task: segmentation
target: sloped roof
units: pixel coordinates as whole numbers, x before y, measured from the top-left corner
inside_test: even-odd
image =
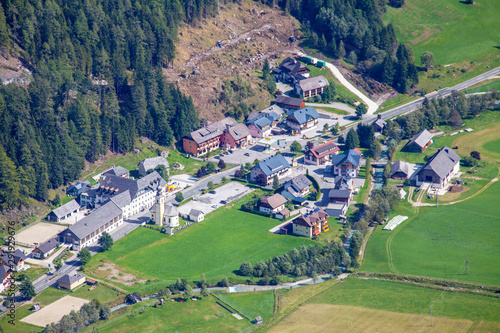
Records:
[[[78,190],[77,191],[77,195],[81,194],[86,187],[90,187],[90,182],[87,180],[86,180],[82,182],[75,182],[75,184],[68,186],[68,187],[66,191],[67,193],[70,192],[74,189]]]
[[[315,208],[314,210],[310,211],[305,214],[302,214],[293,221],[294,224],[303,225],[303,226],[312,227],[316,224],[321,221],[325,218],[328,218],[328,215],[323,209],[319,208]]]
[[[3,281],[7,275],[10,270],[10,268],[9,267],[4,265],[0,265],[0,280]]]
[[[56,209],[54,209],[52,213],[53,213],[59,218],[61,218],[71,213],[80,208],[80,206],[77,201],[74,199],[69,202],[63,205]]]
[[[204,214],[202,211],[194,209],[191,209],[190,213],[188,214],[191,216],[195,216],[197,217]]]
[[[381,128],[384,128],[385,127],[387,123],[382,119],[377,118],[372,124],[373,125],[377,125]]]
[[[299,62],[295,59],[290,57],[285,58],[282,62],[277,69],[279,74],[279,72],[282,72],[289,73],[290,75],[294,75],[300,72],[302,72],[307,73],[311,71],[303,64]]]
[[[402,161],[396,161],[398,162],[394,162],[391,167],[391,177],[394,173],[398,172],[402,172],[406,174],[407,175],[409,175],[411,169],[411,165],[409,163]]]
[[[255,167],[259,167],[264,173],[266,176],[270,176],[282,170],[290,167],[290,165],[286,159],[280,154],[273,156],[257,164]]]
[[[110,198],[118,207],[123,208],[128,205],[132,201],[129,190],[124,191]]]
[[[332,164],[335,165],[339,165],[343,163],[348,162],[356,166],[357,167],[359,166],[360,156],[360,155],[350,148],[349,150],[341,154],[335,155],[333,156],[332,160]]]
[[[446,146],[442,148],[428,160],[426,164],[420,169],[418,173],[419,173],[423,170],[430,170],[437,174],[441,178],[445,178],[452,170],[456,164],[460,162],[460,157],[449,147]]]
[[[290,97],[285,95],[278,95],[275,101],[276,104],[289,105],[299,108],[302,104],[303,103],[303,99]]]
[[[62,277],[57,281],[60,283],[64,283],[70,285],[75,282],[81,279],[82,278],[86,277],[86,275],[82,273],[78,272],[77,272],[73,274],[67,274]]]
[[[334,179],[334,189],[342,190],[351,188],[353,186],[353,182],[351,178],[347,178],[343,176],[336,176]]]
[[[336,152],[340,150],[336,144],[332,141],[329,141],[325,143],[311,149],[310,150],[313,155],[317,158],[320,158],[330,154],[334,154]]]
[[[262,117],[256,119],[251,122],[252,123],[258,127],[260,129],[265,128],[263,127],[269,126],[272,124],[272,120],[266,117]]]
[[[227,117],[223,119],[214,123],[209,124],[197,130],[190,133],[189,136],[191,138],[198,144],[210,140],[223,134],[227,124],[228,125],[233,126],[237,124],[235,119]]]
[[[284,112],[279,105],[272,105],[268,107],[267,108],[260,111],[254,111],[249,114],[247,118],[247,122],[249,122],[256,119],[269,116],[272,113],[276,113],[274,114],[278,116],[278,119]]]
[[[139,168],[146,172],[151,169],[155,169],[156,167],[160,165],[164,165],[165,167],[169,168],[169,164],[166,158],[165,158],[161,156],[156,156],[158,157],[149,158],[144,160],[139,163]]]
[[[245,124],[240,123],[236,125],[231,127],[228,127],[227,130],[233,138],[235,140],[239,140],[246,137],[250,136],[251,134],[248,128]]]
[[[175,208],[171,203],[165,203],[165,210],[164,214],[169,217],[178,216],[178,212]]]
[[[37,247],[43,254],[45,254],[54,249],[58,246],[59,243],[58,243],[56,239],[52,239],[48,241]]]
[[[306,107],[304,108],[292,111],[288,114],[288,117],[292,117],[296,119],[299,124],[303,124],[310,120],[311,119],[315,119],[319,118],[319,115],[316,109],[312,107]]]
[[[108,201],[108,202],[94,211],[86,217],[80,220],[76,223],[69,227],[69,230],[75,234],[79,239],[83,239],[94,231],[101,227],[111,220],[120,215],[122,211],[120,207],[112,201]],[[61,232],[62,234],[65,230]]]
[[[261,203],[268,204],[273,209],[278,207],[286,203],[288,201],[280,194],[275,194],[271,196],[263,196],[261,199]]]
[[[2,259],[5,263],[9,263],[14,262],[15,266],[16,265],[21,261],[26,259],[26,257],[23,252],[18,249],[16,249],[14,253],[8,253],[4,252],[2,258]]]
[[[328,81],[324,76],[320,75],[320,76],[313,77],[304,79],[299,81],[299,83],[298,83],[303,91],[308,91],[319,88],[325,87],[329,85]]]
[[[126,169],[120,166],[116,166],[118,167],[114,167],[103,172],[102,175],[106,175],[109,174],[117,176],[122,176],[129,173],[130,172]]]
[[[350,191],[346,189],[331,189],[329,192],[329,198],[339,198],[346,199],[350,197]]]
[[[300,191],[304,190],[308,188],[312,185],[312,183],[306,176],[301,174],[291,179],[291,181],[290,181],[295,188],[299,191]]]
[[[432,134],[425,129],[422,131],[414,136],[410,142],[408,142],[408,145],[416,143],[414,144],[416,144],[421,147],[424,147],[432,138]]]

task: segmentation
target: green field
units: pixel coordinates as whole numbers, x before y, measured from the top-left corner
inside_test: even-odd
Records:
[[[219,297],[227,304],[245,316],[253,319],[258,316],[262,317],[264,321],[268,321],[273,316],[275,300],[274,293],[273,291],[267,291],[263,292],[236,293],[228,294],[220,294]]]
[[[500,183],[496,182],[482,193],[468,200],[456,204],[436,207],[421,207],[418,215],[413,218],[412,210],[407,203],[402,205],[399,210],[407,210],[401,214],[411,217],[393,231],[383,231],[380,227],[375,230],[368,244],[367,252],[361,270],[371,272],[391,272],[401,274],[423,275],[446,279],[488,284],[493,285],[500,285],[500,248],[497,241],[500,236],[500,207],[497,203],[500,197]],[[465,259],[470,259],[470,275],[465,274]]]
[[[484,144],[483,147],[483,148],[487,150],[495,153],[500,154],[500,139],[495,139],[497,140],[490,141]]]
[[[477,0],[474,5],[469,5],[456,0],[443,0],[439,1],[423,0],[407,0],[404,6],[398,9],[388,7],[387,12],[384,17],[387,21],[392,23],[396,31],[399,40],[404,43],[409,43],[414,49],[415,58],[419,60],[421,55],[427,50],[434,54],[436,64],[444,65],[468,60],[476,62],[500,53],[497,46],[500,46],[500,20],[497,19],[500,12],[500,2],[496,0]]]
[[[280,221],[240,211],[239,206],[245,201],[241,199],[233,208],[222,208],[214,212],[202,222],[186,229],[171,237],[153,230],[142,228],[137,229],[116,243],[111,251],[97,254],[92,259],[90,266],[98,265],[101,260],[110,261],[118,265],[125,271],[144,279],[158,280],[159,285],[174,281],[178,278],[186,278],[191,281],[199,279],[200,274],[204,273],[209,281],[217,282],[226,276],[234,276],[233,271],[238,269],[242,262],[246,261],[254,263],[260,260],[266,260],[271,257],[303,245],[314,244],[309,238],[273,234],[267,231]],[[146,288],[141,285],[137,288]]]
[[[498,81],[491,82],[472,89],[469,89],[464,92],[468,93],[487,92],[492,90],[493,89],[500,90],[500,80],[496,80]]]

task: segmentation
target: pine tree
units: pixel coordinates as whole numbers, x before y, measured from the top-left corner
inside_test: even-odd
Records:
[[[7,155],[5,151],[0,144],[0,210],[12,209],[18,206],[21,202],[21,182],[20,184],[19,176],[14,163],[12,161]]]
[[[345,141],[345,145],[347,149],[353,149],[359,147],[359,140],[358,136],[355,131],[351,128],[348,133]]]

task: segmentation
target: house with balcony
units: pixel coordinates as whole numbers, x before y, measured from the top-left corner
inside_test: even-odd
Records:
[[[275,105],[287,110],[297,110],[305,107],[305,102],[303,99],[290,97],[286,95],[280,95],[278,96],[277,96],[275,101]]]
[[[203,123],[203,127],[191,133],[183,138],[183,150],[186,152],[195,156],[202,156],[221,147],[221,139],[227,126],[234,126],[238,123],[234,119],[227,117],[219,121],[213,122],[207,121]]]
[[[0,286],[0,293],[2,293],[9,288],[10,285],[13,280],[11,277],[12,271],[9,266],[1,264],[0,265],[0,279],[2,282]]]
[[[250,174],[251,181],[256,182],[263,185],[268,185],[272,183],[275,176],[276,176],[280,179],[290,176],[291,172],[291,167],[287,160],[280,154],[278,154],[260,162],[251,169]]]
[[[223,147],[224,146],[231,148],[242,148],[247,146],[249,141],[250,141],[252,136],[250,131],[248,127],[244,124],[240,123],[233,126],[227,126],[221,139],[221,143]]]
[[[334,155],[332,159],[332,172],[333,176],[341,176],[345,177],[356,178],[359,173],[360,159],[360,155],[352,149],[350,149],[338,155]]]
[[[303,98],[309,98],[323,93],[325,86],[329,86],[329,82],[324,76],[320,75],[320,76],[302,79],[297,81],[294,86],[294,92]]]
[[[420,169],[418,169],[415,173],[414,177],[416,186],[420,186],[425,182],[430,183],[434,186],[440,188],[445,188],[453,176],[454,177],[459,171],[459,167],[460,157],[450,148],[446,146],[438,150]]]
[[[303,131],[317,126],[319,117],[317,110],[312,107],[307,107],[302,109],[290,111],[287,117],[287,126],[291,129],[294,134],[299,134]]]
[[[304,163],[307,164],[318,165],[323,165],[331,161],[334,155],[337,155],[340,150],[336,144],[332,141],[328,141],[328,142],[312,148],[305,152],[304,157]]]
[[[285,210],[285,205],[287,201],[286,197],[285,199],[281,194],[275,194],[271,196],[263,196],[260,201],[259,204],[259,211],[265,213],[270,213],[275,214],[281,212],[284,208]]]
[[[309,210],[306,214],[302,214],[298,217],[292,221],[292,229],[294,234],[302,236],[311,238],[317,236],[322,232],[329,231],[328,220],[329,215],[325,211],[320,208],[316,208],[313,210]]]
[[[282,194],[286,199],[292,200],[298,197],[304,197],[309,194],[312,187],[312,183],[306,176],[301,174],[292,178],[292,179],[284,184],[284,189]]]
[[[294,58],[289,57],[282,61],[282,62],[279,66],[273,69],[272,73],[275,77],[277,81],[280,81],[284,83],[289,83],[294,84],[298,78],[305,78],[309,77],[310,70],[303,64],[298,61]]]

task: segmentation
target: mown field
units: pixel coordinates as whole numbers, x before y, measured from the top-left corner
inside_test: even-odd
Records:
[[[500,80],[495,80],[497,81],[490,82],[471,89],[466,90],[466,93],[489,92],[488,91],[494,90],[492,89],[500,90]]]
[[[372,234],[361,270],[371,272],[390,272],[402,274],[422,275],[454,280],[496,285],[500,285],[500,249],[497,244],[500,236],[500,208],[498,204],[500,196],[500,183],[496,182],[482,193],[470,199],[451,205],[441,205],[437,207],[421,207],[417,216],[413,217],[413,210],[408,204],[404,204],[399,208],[401,215],[408,215],[409,219],[392,231],[384,231],[378,228]],[[465,259],[470,260],[470,275],[465,274]]]
[[[178,278],[186,278],[192,281],[199,281],[200,274],[204,273],[209,281],[218,282],[224,277],[234,276],[234,271],[239,269],[241,263],[247,261],[253,264],[260,260],[266,260],[275,255],[282,254],[298,246],[313,244],[311,240],[301,237],[272,234],[268,230],[279,223],[278,220],[248,213],[239,210],[240,205],[251,197],[247,197],[239,200],[234,207],[221,208],[213,213],[202,222],[186,229],[171,237],[153,230],[142,228],[137,229],[116,243],[111,251],[97,254],[91,259],[89,272],[93,266],[99,265],[101,260],[113,262],[125,271],[144,279],[156,280],[164,287],[166,282],[173,282]]]

